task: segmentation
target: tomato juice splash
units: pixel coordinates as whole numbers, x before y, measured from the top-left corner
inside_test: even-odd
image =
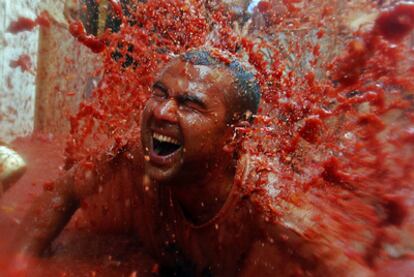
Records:
[[[81,22],[72,22],[70,31],[78,41],[100,55],[104,65],[102,69],[103,78],[94,92],[93,98],[80,104],[78,113],[70,117],[71,129],[66,148],[66,169],[83,160],[91,160],[93,156],[102,151],[119,151],[126,143],[137,141],[140,113],[151,91],[151,85],[158,70],[173,57],[193,48],[206,47],[213,49],[213,55],[226,63],[235,58],[248,62],[254,69],[262,91],[262,101],[260,111],[251,126],[238,128],[239,140],[236,144],[240,153],[249,154],[252,158],[248,182],[241,188],[262,210],[270,221],[290,228],[305,238],[344,253],[349,258],[374,268],[389,260],[409,255],[411,242],[406,241],[413,236],[412,216],[409,211],[413,209],[414,153],[413,76],[413,53],[408,40],[413,28],[414,5],[402,3],[381,12],[369,30],[348,31],[347,36],[340,33],[338,4],[342,1],[260,1],[249,23],[238,22],[225,4],[214,1],[149,0],[145,2],[134,1],[128,6],[123,6],[117,1],[110,1],[113,13],[121,23],[118,33],[105,30],[99,37],[86,34]]]
[[[80,21],[76,21],[71,24],[69,28],[70,33],[80,42],[90,49],[91,51],[95,53],[99,53],[103,51],[105,47],[105,46],[104,42],[91,35],[87,35],[82,23]]]
[[[252,174],[251,191],[259,194],[258,205],[268,204],[269,217],[277,222],[289,221],[297,232],[315,241],[319,239],[332,242],[331,246],[344,249],[349,257],[374,267],[392,256],[384,248],[400,249],[400,257],[410,252],[405,236],[411,236],[408,208],[412,199],[413,157],[413,145],[406,140],[413,128],[412,103],[413,80],[411,72],[412,64],[412,51],[405,40],[412,29],[411,24],[413,8],[412,4],[401,4],[380,14],[370,32],[357,32],[342,54],[325,66],[329,74],[327,80],[318,81],[312,71],[299,78],[292,74],[285,83],[267,87],[271,98],[270,113],[277,116],[258,118],[256,127],[262,124],[261,128],[250,133],[253,138],[247,144],[249,152],[258,156],[256,173]],[[312,214],[317,215],[307,224],[302,219],[303,213],[312,218]],[[403,24],[393,36],[389,30]],[[283,72],[277,80],[285,81]],[[315,59],[320,55],[319,51],[314,51]],[[268,137],[274,139],[275,143],[268,142]],[[270,190],[277,197],[271,197]],[[309,53],[315,48],[308,48]]]
[[[14,60],[10,61],[10,67],[15,68],[20,68],[22,72],[31,71],[32,63],[30,56],[26,54],[23,54],[19,56],[17,60]]]
[[[278,3],[263,1],[257,5],[257,22],[263,22],[245,35],[235,32],[235,22],[232,15],[225,6],[218,3],[207,5],[201,1],[153,1],[131,5],[133,9],[125,10],[121,19],[122,27],[118,33],[105,33],[100,39],[105,41],[106,47],[101,54],[104,60],[104,77],[92,103],[82,104],[79,113],[71,118],[72,128],[67,151],[69,165],[90,155],[111,141],[114,151],[135,137],[139,128],[139,114],[150,92],[150,85],[157,70],[174,55],[182,53],[191,48],[204,47],[214,48],[213,54],[224,62],[234,57],[249,62],[254,68],[262,89],[262,108],[253,125],[238,129],[244,139],[239,144],[239,151],[255,158],[249,181],[243,189],[268,215],[269,220],[282,224],[289,220],[292,229],[305,237],[344,251],[348,257],[373,267],[390,258],[385,248],[391,245],[405,254],[407,243],[402,239],[395,243],[392,238],[403,238],[410,231],[408,205],[412,198],[413,164],[412,130],[414,117],[412,113],[414,81],[412,75],[412,52],[408,46],[406,38],[413,28],[413,5],[401,4],[384,11],[378,17],[370,31],[356,31],[336,57],[329,56],[330,39],[338,25],[334,15],[335,5],[317,2],[314,6],[320,5],[313,14],[306,13],[313,7],[301,1]],[[100,146],[93,149],[86,143],[92,136],[94,142],[102,140]],[[308,220],[302,221],[302,213],[308,214]]]
[[[43,12],[34,20],[24,17],[20,17],[15,21],[11,22],[6,31],[15,34],[26,31],[32,31],[34,28],[38,26],[49,27],[51,23],[50,22],[50,18],[47,12]]]

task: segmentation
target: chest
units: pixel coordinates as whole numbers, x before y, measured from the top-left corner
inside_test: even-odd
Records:
[[[255,238],[250,223],[250,215],[248,210],[241,201],[237,201],[226,210],[207,224],[200,226],[194,226],[187,222],[174,203],[167,199],[161,198],[149,205],[149,199],[145,200],[144,206],[149,207],[144,210],[138,220],[142,223],[137,225],[139,235],[143,240],[144,244],[161,263],[174,267],[178,264],[189,264],[193,267],[194,271],[200,275],[208,275],[213,272],[215,276],[229,275],[228,274],[234,275],[242,265],[251,245]]]

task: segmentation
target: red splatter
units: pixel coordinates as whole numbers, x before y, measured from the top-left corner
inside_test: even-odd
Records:
[[[400,41],[410,33],[414,27],[414,5],[410,4],[400,4],[393,8],[380,14],[375,23],[373,31],[366,34],[360,39],[352,41],[348,46],[348,50],[346,55],[338,60],[340,64],[334,74],[335,79],[345,86],[355,85],[360,79],[366,66],[374,56],[375,51],[382,51],[387,55],[383,55],[392,63],[398,62],[398,58],[389,47],[388,50],[385,45],[378,39],[378,35],[382,36],[386,39],[395,43]],[[372,60],[372,63],[376,63],[380,67],[379,60]]]
[[[51,25],[51,21],[49,13],[47,11],[43,11],[36,19],[36,23],[40,26],[47,28],[49,28]]]
[[[323,164],[324,170],[322,174],[323,179],[329,182],[336,184],[345,184],[349,182],[350,180],[350,175],[346,174],[345,172],[341,171],[341,167],[337,158],[332,157]]]
[[[335,79],[345,86],[350,86],[356,83],[359,79],[366,64],[369,55],[371,50],[367,48],[366,43],[363,41],[358,39],[351,42],[348,46],[348,52],[346,56],[341,60],[340,65],[334,75]]]
[[[45,27],[50,27],[50,19],[49,14],[45,11],[44,11],[34,20],[24,17],[20,17],[16,20],[11,22],[8,28],[7,27],[7,32],[9,32],[15,34],[26,31],[31,31],[36,27],[39,25]]]
[[[105,44],[103,40],[99,39],[95,36],[86,34],[86,32],[83,25],[81,21],[75,21],[70,24],[69,29],[70,33],[80,42],[90,49],[93,53],[98,53],[102,52],[105,48]]]
[[[378,17],[375,23],[375,28],[381,36],[388,40],[397,42],[401,40],[409,34],[413,30],[414,26],[414,4],[401,4],[397,6],[391,10],[384,12]]]
[[[301,137],[302,137],[310,143],[314,143],[318,142],[320,133],[322,130],[323,124],[321,120],[319,118],[315,117],[310,117],[312,118],[308,118],[305,120],[305,124],[299,133]]]
[[[34,29],[37,25],[37,24],[34,20],[24,17],[19,17],[16,21],[12,21],[7,29],[7,31],[14,34],[25,31],[30,31]]]
[[[264,13],[268,12],[271,8],[271,4],[267,1],[260,1],[257,5],[257,7],[260,13]]]
[[[19,56],[17,60],[14,60],[10,61],[10,67],[15,68],[20,68],[22,72],[30,71],[31,69],[32,64],[30,56],[26,54],[23,54]]]
[[[390,195],[385,195],[383,199],[385,201],[384,206],[386,210],[387,214],[387,216],[385,220],[385,224],[389,224],[399,226],[401,226],[407,217],[409,213],[409,212],[404,202],[405,200],[403,196],[394,195],[388,194]]]
[[[79,112],[70,118],[71,133],[66,146],[66,167],[101,151],[109,143],[114,146],[114,154],[133,138],[138,128],[136,120],[148,96],[154,75],[169,58],[169,54],[179,54],[208,43],[218,49],[212,54],[223,62],[228,64],[232,57],[241,58],[246,57],[254,68],[262,90],[262,105],[253,125],[239,128],[243,138],[239,148],[241,154],[245,153],[257,158],[245,186],[246,194],[254,194],[255,204],[265,212],[271,222],[283,225],[295,211],[274,208],[294,205],[298,210],[309,209],[316,215],[312,219],[312,226],[305,226],[303,235],[316,241],[320,237],[329,238],[332,243],[328,247],[341,249],[351,258],[363,263],[374,257],[380,262],[388,257],[386,251],[374,252],[372,239],[388,225],[403,226],[408,213],[402,197],[389,197],[399,191],[412,191],[414,164],[412,146],[413,136],[411,131],[413,122],[412,104],[414,85],[411,66],[406,70],[403,63],[411,53],[400,41],[412,30],[412,5],[402,4],[379,15],[373,31],[355,33],[340,56],[331,59],[322,43],[311,41],[300,31],[309,28],[317,31],[316,38],[327,39],[337,25],[337,12],[331,3],[321,5],[316,15],[307,14],[307,9],[299,10],[299,1],[284,1],[276,13],[269,0],[258,3],[258,11],[270,16],[265,25],[260,27],[258,38],[244,37],[233,31],[230,13],[222,6],[209,9],[202,1],[150,0],[138,3],[126,20],[118,1],[110,1],[114,12],[123,22],[118,33],[105,32],[100,38],[87,35],[81,21],[70,24],[70,32],[79,41],[101,56],[104,64],[102,82],[94,91],[93,99],[80,105]],[[277,35],[282,31],[292,36],[282,45]],[[301,61],[307,60],[310,55],[313,59],[308,68],[302,66]],[[401,113],[397,120],[387,120],[390,113]],[[269,196],[268,186],[278,191],[277,197]],[[279,181],[269,184],[269,174],[276,176]],[[85,168],[93,168],[93,163],[84,163]],[[211,30],[215,35],[211,40]]]
[[[110,3],[113,11],[114,11],[117,17],[121,19],[123,18],[123,13],[121,3],[120,4],[119,0],[109,0]]]

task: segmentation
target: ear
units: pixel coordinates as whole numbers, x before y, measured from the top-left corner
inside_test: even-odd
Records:
[[[234,125],[233,129],[236,131],[239,129],[247,128],[251,126],[251,122],[253,114],[252,114],[249,110],[242,114],[238,120],[234,122],[233,127]]]
[[[239,127],[249,127],[253,119],[254,115],[250,110],[247,110],[243,113],[236,113],[233,115],[232,122],[234,123],[232,123],[236,128]]]
[[[224,134],[223,139],[224,144],[223,147],[223,151],[226,153],[231,153],[231,155],[234,151],[236,143],[236,133],[235,129],[237,128],[236,125],[232,124],[228,124]]]

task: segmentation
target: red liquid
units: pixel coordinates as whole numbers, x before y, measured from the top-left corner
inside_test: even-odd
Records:
[[[15,68],[20,68],[22,72],[30,71],[31,69],[32,64],[30,56],[26,54],[21,54],[18,59],[10,61],[10,67]]]
[[[39,25],[45,27],[49,27],[50,25],[49,15],[47,12],[43,12],[34,20],[24,17],[20,17],[15,21],[11,22],[8,28],[7,29],[8,32],[15,34],[25,31],[31,31],[36,27]]]
[[[241,152],[260,157],[243,189],[269,217],[269,221],[282,225],[287,221],[298,227],[294,230],[304,237],[342,251],[347,257],[373,269],[379,268],[393,259],[383,246],[389,244],[404,248],[404,235],[413,236],[412,222],[414,171],[413,98],[414,84],[412,64],[405,63],[412,54],[406,41],[414,26],[412,5],[402,4],[380,14],[370,32],[356,33],[338,57],[329,58],[321,40],[328,36],[335,23],[334,8],[326,3],[320,7],[320,14],[308,15],[306,10],[299,10],[297,1],[284,1],[283,9],[273,11],[270,2],[260,2],[257,9],[264,14],[266,24],[257,32],[267,40],[240,36],[232,31],[231,16],[223,6],[211,9],[196,1],[190,6],[178,0],[164,1],[153,0],[137,4],[137,8],[127,19],[116,1],[110,1],[115,12],[124,23],[119,33],[105,33],[98,38],[86,34],[80,22],[71,23],[70,31],[77,40],[102,56],[105,75],[101,85],[94,92],[94,99],[81,105],[78,113],[70,118],[71,134],[66,145],[66,166],[102,151],[108,143],[117,145],[114,152],[136,138],[139,113],[147,98],[154,75],[169,58],[168,53],[182,53],[191,48],[203,46],[207,41],[219,49],[213,54],[227,64],[230,60],[218,50],[225,51],[236,57],[246,56],[257,71],[257,77],[262,87],[262,106],[253,126],[239,130],[244,133]],[[297,31],[297,38],[280,47],[279,33],[309,27],[316,29],[317,42],[310,42]],[[301,211],[311,211],[310,222],[295,221],[291,207]],[[303,69],[294,62],[300,59],[312,52],[308,68]],[[216,38],[208,41],[212,25],[215,29]],[[289,55],[283,54],[283,50],[297,57],[288,62]],[[113,57],[115,48],[121,56],[117,61]],[[127,68],[127,54],[134,60]],[[277,191],[277,197],[270,194],[271,189]],[[277,182],[271,183],[272,175],[277,177]],[[54,189],[48,182],[44,189]],[[327,74],[319,78],[318,73]]]
[[[271,9],[271,4],[269,2],[265,1],[260,1],[257,6],[258,10],[262,13],[264,13]]]
[[[378,31],[385,39],[393,41],[400,41],[409,34],[412,30],[414,26],[414,4],[402,4],[391,10],[383,13],[377,18],[376,23],[376,28]]]
[[[110,2],[112,9],[117,17],[119,18],[123,18],[123,14],[121,5],[119,1],[120,0],[112,0],[108,1]]]
[[[308,52],[313,53],[312,68],[301,77],[297,71],[283,68],[283,61],[287,58],[271,45],[278,45],[277,35],[267,41],[256,42],[246,37],[239,38],[232,33],[230,18],[223,9],[218,9],[210,15],[218,27],[218,39],[212,44],[218,48],[239,55],[236,50],[241,47],[248,54],[249,62],[258,70],[257,78],[261,81],[263,101],[261,113],[252,128],[244,129],[243,151],[262,158],[248,184],[244,184],[246,193],[253,194],[257,204],[276,222],[290,219],[284,212],[284,203],[289,203],[300,209],[320,215],[308,227],[301,227],[297,231],[315,240],[328,239],[332,246],[345,252],[348,258],[372,267],[379,267],[390,257],[382,250],[382,245],[401,235],[401,231],[391,230],[389,226],[403,227],[410,217],[407,211],[408,190],[412,189],[413,155],[412,145],[406,138],[406,131],[413,123],[413,116],[404,116],[393,123],[389,118],[392,113],[406,111],[412,104],[406,97],[414,87],[414,83],[410,73],[397,70],[407,50],[402,43],[396,47],[392,44],[402,41],[413,28],[411,21],[412,5],[401,5],[380,14],[371,32],[357,35],[349,44],[341,56],[330,61],[326,60],[318,42],[306,44],[302,49],[292,42],[287,49],[300,58]],[[126,25],[121,31],[106,38],[111,50],[123,37],[128,37],[128,43],[134,46],[134,51],[129,53],[125,44],[120,51],[123,55],[128,54],[141,66],[133,69],[132,74],[110,59],[106,59],[105,67],[107,88],[96,90],[96,102],[79,113],[73,120],[72,136],[76,139],[66,146],[70,161],[93,153],[82,146],[88,133],[83,126],[91,126],[93,118],[109,123],[117,132],[113,137],[119,146],[123,145],[122,139],[131,125],[122,123],[127,122],[130,115],[145,102],[149,84],[158,67],[156,62],[168,58],[157,51],[160,47],[174,53],[180,53],[191,47],[202,45],[206,39],[208,22],[201,9],[199,15],[181,14],[173,8],[178,2],[167,8],[165,2],[149,1],[135,14],[140,28]],[[267,2],[259,2],[258,11],[266,14],[269,23],[261,31],[268,34],[285,24]],[[326,4],[320,15],[328,26],[319,30],[317,36],[321,40],[329,26],[333,8]],[[271,197],[266,187],[270,174],[276,175],[279,181],[273,186],[280,192],[276,198]],[[286,13],[302,17],[307,12],[298,10],[295,3],[286,0]],[[331,71],[332,80],[317,80],[315,70]],[[270,49],[275,63],[270,66],[260,48]],[[308,25],[320,26],[320,17],[308,18]],[[213,54],[227,64],[228,59],[217,51]],[[293,26],[300,28],[302,23],[293,19]],[[119,82],[135,85],[119,88]],[[368,113],[361,108],[364,104],[370,107]],[[400,87],[390,95],[392,87]],[[382,207],[381,213],[376,210],[378,206]],[[156,30],[155,34],[146,30]]]
[[[70,33],[80,42],[90,49],[91,51],[95,53],[99,53],[103,51],[105,49],[105,45],[103,41],[91,35],[87,35],[83,25],[80,21],[72,22],[69,28]]]
[[[30,31],[34,29],[37,25],[37,24],[35,21],[28,18],[20,17],[17,21],[13,21],[9,26],[7,30],[7,31],[15,34],[24,31]]]

